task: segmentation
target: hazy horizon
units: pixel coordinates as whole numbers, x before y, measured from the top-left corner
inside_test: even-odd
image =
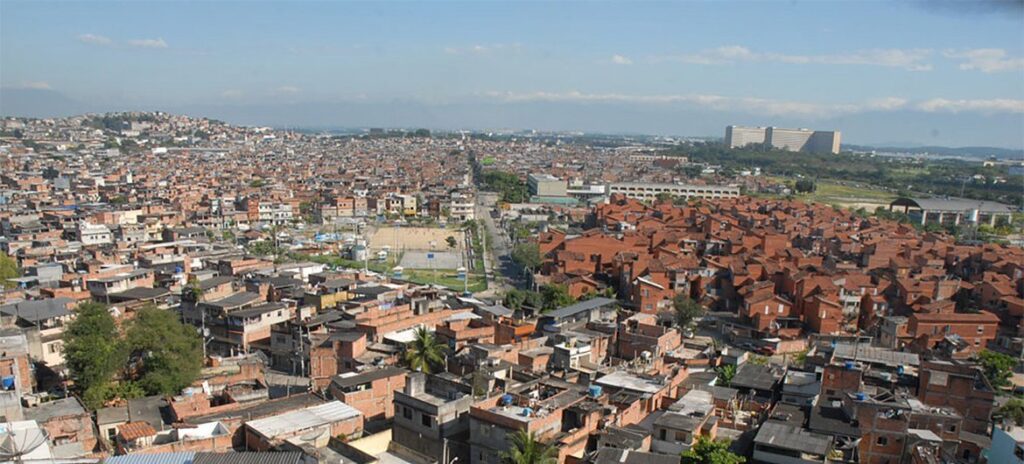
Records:
[[[222,119],[237,124],[301,127],[423,127],[454,130],[524,129],[720,137],[728,124],[841,130],[844,144],[868,145],[1024,148],[1024,4],[1021,0],[870,2],[618,2],[549,4],[529,2],[247,3],[222,2],[66,3],[13,1],[0,2],[0,114],[60,117],[85,112],[156,110]]]

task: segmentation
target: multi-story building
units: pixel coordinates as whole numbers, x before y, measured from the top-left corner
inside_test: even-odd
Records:
[[[471,462],[468,445],[457,437],[465,436],[469,428],[469,411],[474,402],[468,386],[439,377],[416,372],[407,376],[404,390],[394,391],[394,418],[392,432],[392,451],[400,455],[412,457],[415,462],[436,460],[440,457],[445,462]]]
[[[609,186],[609,193],[614,194],[618,193],[623,194],[627,197],[643,200],[653,200],[660,194],[668,194],[675,197],[690,198],[709,198],[713,199],[726,198],[734,198],[740,196],[740,188],[730,186],[700,185],[694,185],[659,183],[643,183],[625,182],[623,183],[614,183]]]
[[[754,144],[766,144],[774,148],[790,151],[796,151],[818,153],[839,153],[842,134],[838,131],[815,131],[808,129],[790,129],[774,127],[754,127],[726,126],[725,143],[729,148],[736,148]]]
[[[113,235],[109,228],[105,225],[99,224],[92,224],[84,222],[79,224],[77,228],[73,230],[73,238],[85,245],[93,245],[108,244],[113,242]]]
[[[527,177],[527,184],[531,195],[541,197],[565,197],[567,194],[567,182],[564,180],[549,174],[529,174]]]
[[[1016,426],[994,427],[992,436],[991,447],[988,456],[988,462],[1004,464],[1024,464],[1024,428]]]
[[[384,419],[391,419],[394,414],[394,393],[406,385],[406,370],[398,367],[389,367],[381,369],[369,370],[362,372],[349,372],[334,377],[331,382],[329,390],[334,398],[361,411],[367,420]]]
[[[753,144],[763,144],[766,140],[766,128],[762,127],[746,127],[730,125],[726,127],[725,138],[725,144],[730,148],[737,148],[747,146]]]

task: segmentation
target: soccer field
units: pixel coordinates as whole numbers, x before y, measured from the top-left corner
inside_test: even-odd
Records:
[[[405,251],[427,251],[432,250],[440,252],[455,252],[461,256],[464,245],[464,231],[439,228],[415,227],[390,227],[386,226],[375,229],[369,237],[369,245],[372,250],[380,250],[388,247],[395,253]],[[450,248],[447,242],[447,237],[454,237],[456,241],[455,249]]]

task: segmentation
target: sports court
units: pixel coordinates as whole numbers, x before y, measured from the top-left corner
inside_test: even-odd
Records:
[[[400,266],[410,269],[455,269],[463,265],[464,231],[439,228],[419,227],[378,227],[369,234],[369,248],[374,251],[388,249],[393,254],[398,254],[402,256]],[[449,247],[447,237],[454,237],[457,243],[454,248]],[[433,254],[433,259],[428,258],[428,254]]]

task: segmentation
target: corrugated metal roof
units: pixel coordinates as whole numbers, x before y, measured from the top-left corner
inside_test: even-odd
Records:
[[[104,464],[194,464],[193,460],[196,453],[192,452],[176,452],[174,453],[134,454],[110,457],[104,460]]]
[[[303,453],[299,452],[250,452],[228,453],[211,453],[201,452],[196,454],[192,464],[296,464],[302,460]]]
[[[333,401],[328,403],[257,420],[248,422],[246,426],[265,437],[270,438],[289,433],[305,430],[354,418],[361,415],[360,411],[340,401]]]
[[[302,458],[302,452],[228,452],[224,453],[192,452],[174,452],[172,453],[132,454],[110,457],[104,460],[104,464],[298,464]]]

